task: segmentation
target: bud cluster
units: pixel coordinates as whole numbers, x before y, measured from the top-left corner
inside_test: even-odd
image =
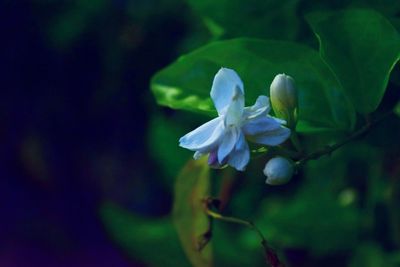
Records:
[[[296,127],[298,111],[298,101],[297,88],[296,90],[294,79],[288,75],[284,74],[277,74],[270,85],[270,96],[272,108],[277,117],[286,121],[288,127],[294,132]],[[266,177],[267,175],[266,183],[270,185],[281,185],[287,183],[292,178],[294,171],[294,164],[291,160],[281,156],[277,156],[269,160],[265,166],[263,171]]]

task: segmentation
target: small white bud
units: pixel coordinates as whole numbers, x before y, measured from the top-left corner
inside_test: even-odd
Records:
[[[277,74],[271,84],[270,89],[270,96],[272,107],[277,117],[278,117],[287,121],[289,128],[294,128],[297,122],[297,117],[298,99],[297,92],[293,78],[287,75],[283,74]]]
[[[263,173],[267,176],[266,183],[272,185],[281,185],[286,183],[290,180],[293,175],[294,170],[294,166],[292,162],[285,158],[281,157],[278,156],[273,158],[268,161],[264,168]]]

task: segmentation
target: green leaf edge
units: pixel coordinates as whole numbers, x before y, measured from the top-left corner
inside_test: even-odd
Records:
[[[353,106],[357,112],[365,115],[374,111],[378,108],[383,98],[385,91],[386,93],[387,86],[389,82],[390,76],[392,71],[400,59],[400,49],[397,56],[392,64],[389,69],[389,70],[385,76],[383,82],[383,93],[379,102],[374,106],[367,111],[359,110],[358,111],[357,106],[352,103],[351,97],[348,96],[345,90],[343,90],[346,95],[347,99],[349,99]],[[319,13],[317,10],[316,12],[312,12],[305,15],[305,19],[313,32],[318,41],[319,46],[318,50],[322,61],[325,63],[341,86],[343,88],[344,88],[342,83],[327,61],[326,62],[323,56],[324,52],[322,48],[322,43],[321,38],[317,32],[315,31],[312,19],[313,14]],[[389,24],[394,28],[399,35],[399,41],[400,39],[400,35],[395,26],[384,16],[380,13],[373,9],[365,8],[351,8],[349,9],[345,9],[340,11],[332,12],[327,16],[327,18],[336,14],[347,12],[354,10],[364,10],[371,11],[377,14]]]

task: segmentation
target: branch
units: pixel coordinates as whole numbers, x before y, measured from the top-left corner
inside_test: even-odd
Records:
[[[211,198],[205,198],[204,201],[204,209],[206,214],[212,218],[215,219],[227,222],[239,224],[247,227],[258,235],[261,241],[261,243],[264,249],[266,261],[267,264],[272,267],[284,267],[284,265],[279,259],[275,251],[268,245],[267,241],[261,231],[250,221],[249,221],[234,217],[224,216],[212,210],[212,206],[215,206],[215,204],[218,200]]]
[[[339,148],[362,135],[367,132],[374,126],[394,113],[391,111],[387,113],[386,113],[382,116],[372,121],[367,121],[367,123],[362,127],[358,130],[354,132],[349,136],[343,140],[335,144],[326,146],[309,154],[300,160],[295,163],[299,167],[305,164],[308,160],[312,160],[317,159],[324,155],[330,154]]]

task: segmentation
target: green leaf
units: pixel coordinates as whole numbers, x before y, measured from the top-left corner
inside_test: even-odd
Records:
[[[266,238],[280,247],[293,248],[303,248],[314,254],[321,255],[325,255],[340,251],[351,251],[357,242],[358,232],[360,225],[359,217],[355,208],[351,206],[345,206],[341,205],[338,199],[329,187],[314,180],[310,183],[306,184],[298,189],[298,192],[292,196],[287,196],[284,200],[281,198],[270,198],[265,200],[261,210],[259,212],[260,216],[255,222],[261,229],[265,229]]]
[[[187,163],[177,178],[174,191],[173,220],[184,250],[191,263],[196,267],[206,267],[213,266],[211,244],[208,244],[209,238],[207,234],[210,230],[210,222],[208,216],[205,214],[202,200],[210,195],[210,178],[206,156],[196,161],[192,159]]]
[[[171,191],[176,177],[191,155],[193,154],[191,151],[185,150],[178,146],[178,141],[186,129],[179,123],[180,119],[175,118],[176,116],[172,118],[161,115],[155,115],[150,120],[148,131],[148,147],[151,156],[162,170],[161,178],[164,178],[163,185]],[[161,148],[160,146],[160,139],[163,143]],[[174,156],[170,157],[172,153]]]
[[[297,130],[301,132],[313,132],[343,130],[352,130],[355,118],[355,112],[342,92],[342,88],[335,77],[316,51],[308,47],[289,42],[277,41],[267,41],[243,38],[226,41],[222,41],[209,44],[187,55],[183,56],[169,66],[157,73],[152,79],[151,87],[159,104],[176,109],[181,109],[208,114],[215,117],[216,113],[209,94],[213,78],[221,66],[231,68],[238,72],[244,82],[247,105],[253,105],[258,95],[269,95],[269,86],[276,74],[285,73],[291,76],[295,79],[299,94],[299,124]]]
[[[353,257],[349,265],[351,267],[373,267],[378,266],[393,267],[398,266],[398,261],[397,264],[395,259],[396,255],[395,253],[389,253],[381,248],[378,244],[370,242],[365,242],[360,244],[354,252]]]
[[[211,33],[218,37],[223,34],[227,38],[238,37],[254,37],[288,39],[294,39],[299,31],[299,24],[300,20],[296,13],[296,8],[300,0],[263,1],[255,0],[241,1],[243,0],[222,0],[218,1],[208,0],[187,0],[192,9],[202,17],[205,23],[209,28]]]
[[[307,17],[320,43],[320,52],[322,57],[330,66],[337,76],[358,112],[365,114],[372,112],[376,109],[381,101],[387,86],[390,74],[396,63],[400,57],[400,38],[398,33],[388,20],[373,10],[359,9],[355,9],[332,13],[314,13]]]
[[[394,113],[398,116],[400,117],[400,102],[399,102],[395,105],[394,109]]]
[[[180,246],[179,241],[170,218],[143,218],[131,213],[114,203],[110,202],[106,202],[101,205],[100,211],[100,215],[107,231],[113,240],[117,243],[133,257],[147,264],[146,266],[151,266],[155,267],[162,266],[176,266],[189,267],[190,265],[186,259],[184,254]]]

